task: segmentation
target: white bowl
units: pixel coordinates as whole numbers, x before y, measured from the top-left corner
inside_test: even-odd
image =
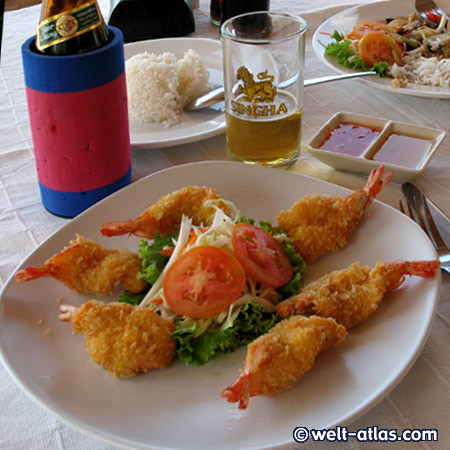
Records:
[[[313,137],[306,147],[308,152],[321,161],[337,169],[364,174],[368,174],[374,168],[384,165],[386,170],[394,172],[393,180],[402,183],[420,174],[424,171],[446,134],[444,131],[400,122],[386,120],[366,115],[355,114],[346,112],[339,112],[330,118]],[[321,147],[340,123],[349,123],[366,127],[375,128],[380,130],[379,134],[369,146],[364,150],[360,156],[352,156],[334,151],[321,149]],[[375,160],[371,159],[393,133],[405,136],[429,141],[430,145],[423,155],[419,163],[413,168],[404,165]],[[405,152],[409,150],[404,148]]]

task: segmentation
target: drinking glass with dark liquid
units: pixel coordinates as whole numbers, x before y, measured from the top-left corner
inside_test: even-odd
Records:
[[[210,15],[211,21],[214,25],[219,26],[220,26],[221,22],[221,6],[222,0],[210,0]]]
[[[210,15],[212,23],[217,26],[223,23],[230,18],[241,14],[258,11],[268,11],[270,7],[270,0],[210,0]]]

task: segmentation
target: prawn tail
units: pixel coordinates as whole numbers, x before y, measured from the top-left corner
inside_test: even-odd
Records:
[[[110,237],[123,235],[127,234],[131,235],[131,234],[145,238],[152,239],[158,230],[156,221],[152,218],[143,215],[133,219],[117,222],[110,222],[102,225],[101,233],[106,236]]]
[[[440,260],[432,260],[430,261],[406,261],[402,262],[403,266],[403,273],[408,275],[412,275],[419,276],[425,278],[429,278],[433,277],[440,266]]]
[[[391,292],[397,289],[404,281],[406,275],[413,275],[425,278],[429,278],[433,277],[440,266],[440,262],[438,260],[424,261],[412,261],[396,260],[386,265],[387,271],[385,275],[387,292]]]
[[[224,398],[229,402],[239,402],[239,409],[245,409],[247,408],[250,396],[250,374],[246,373],[242,373],[238,379],[230,386],[222,391],[220,395]]]
[[[376,169],[372,170],[369,176],[366,184],[363,189],[367,194],[370,200],[373,200],[390,181],[394,174],[392,171],[385,171],[383,165],[382,165]],[[383,179],[384,174],[387,176]]]
[[[15,275],[15,282],[22,282],[31,281],[42,277],[51,276],[50,271],[47,266],[43,265],[43,266],[30,267],[25,269],[19,270]]]
[[[64,322],[70,322],[73,314],[76,309],[77,308],[71,305],[63,304],[64,305],[60,305],[60,308],[61,314],[58,315],[59,320],[60,320]]]
[[[110,222],[102,225],[101,232],[104,235],[109,237],[122,235],[127,234],[132,234],[135,229],[135,220],[127,220],[129,221],[115,222]]]

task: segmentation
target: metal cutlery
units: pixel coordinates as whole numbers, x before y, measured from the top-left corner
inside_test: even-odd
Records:
[[[437,251],[441,265],[441,269],[450,274],[450,251],[439,232],[428,206],[428,201],[426,197],[417,187],[410,183],[406,183],[402,185],[402,191],[406,200],[408,213],[412,220],[419,224],[433,243]],[[402,201],[400,199],[400,210],[406,215],[405,208]]]
[[[211,106],[224,100],[224,87],[220,86],[201,96],[187,104],[184,109],[187,111],[193,111],[203,109]],[[375,71],[366,71],[364,72],[357,72],[342,74],[338,74],[305,80],[304,83],[304,87],[333,81],[373,75],[377,75]],[[287,81],[278,85],[279,88],[286,88],[295,81],[297,77],[295,77]]]
[[[440,19],[444,14],[440,8],[436,4],[433,0],[415,0],[415,8],[418,14],[429,24],[436,28],[439,23]]]

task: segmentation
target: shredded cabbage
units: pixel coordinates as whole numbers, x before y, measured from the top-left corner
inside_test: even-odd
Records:
[[[193,220],[183,215],[182,218],[179,236],[174,251],[159,277],[141,302],[139,306],[149,306],[152,299],[156,298],[155,295],[162,287],[164,277],[171,265],[177,260],[181,253],[189,238],[191,228]]]

